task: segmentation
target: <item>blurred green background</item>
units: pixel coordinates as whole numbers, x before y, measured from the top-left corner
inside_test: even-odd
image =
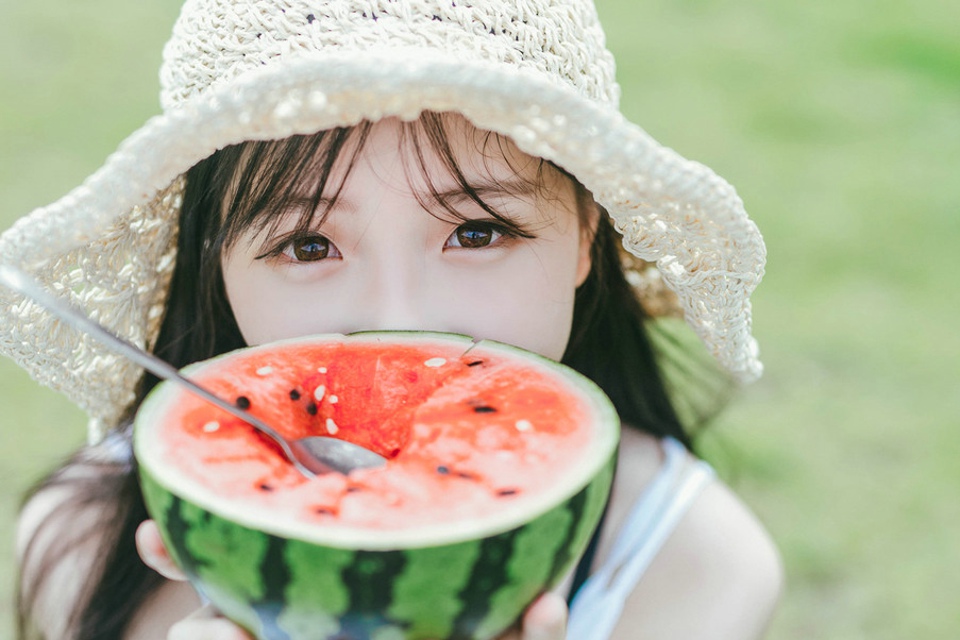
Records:
[[[703,440],[704,451],[768,526],[783,552],[788,574],[787,592],[768,637],[778,640],[956,638],[960,624],[960,383],[960,339],[956,330],[960,244],[960,5],[924,0],[909,2],[759,2],[598,0],[618,64],[625,114],[667,145],[712,167],[736,185],[769,244],[768,276],[755,296],[755,326],[767,368],[764,379],[744,392]],[[45,3],[3,2],[0,14],[0,227],[78,185],[124,137],[157,111],[159,52],[179,9],[176,0],[58,0]],[[0,363],[0,580],[0,638],[12,637],[12,529],[19,494],[84,437],[82,415],[58,395],[39,387],[5,358]]]

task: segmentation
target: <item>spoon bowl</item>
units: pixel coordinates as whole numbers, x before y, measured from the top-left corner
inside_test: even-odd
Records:
[[[290,462],[304,475],[308,477],[336,471],[345,474],[357,469],[382,466],[387,461],[384,457],[359,445],[343,440],[326,436],[311,436],[290,440],[249,412],[222,398],[183,375],[169,363],[121,338],[90,318],[80,310],[45,291],[37,282],[21,271],[8,265],[0,265],[0,283],[34,301],[74,328],[88,335],[161,378],[181,385],[190,391],[245,422],[275,442]]]

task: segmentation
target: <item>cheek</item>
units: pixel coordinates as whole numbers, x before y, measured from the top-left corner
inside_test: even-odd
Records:
[[[242,282],[235,278],[231,278],[230,270],[224,268],[224,280],[227,296],[236,321],[247,345],[257,345],[271,340],[277,329],[276,324],[284,315],[276,313],[278,300],[273,299],[276,289],[263,286],[255,277],[247,277]]]
[[[479,338],[492,339],[517,346],[556,360],[562,358],[571,330],[576,281],[576,262],[567,260],[545,260],[540,256],[535,256],[525,264],[504,269],[495,276],[489,275],[469,281],[450,282],[442,290],[445,294],[436,298],[432,315],[445,318],[445,324],[454,330]]]
[[[469,333],[475,337],[492,339],[520,347],[558,361],[564,353],[571,329],[573,304],[559,303],[552,299],[539,300],[531,295],[521,300],[513,299],[504,300],[495,306],[491,305],[477,311],[470,320],[478,326]]]
[[[257,345],[281,339],[297,337],[313,333],[332,332],[333,328],[326,328],[317,322],[317,314],[310,308],[315,302],[316,296],[311,296],[302,286],[277,277],[272,270],[253,268],[242,268],[240,260],[233,263],[226,259],[223,264],[224,284],[229,302],[239,329],[248,345]]]

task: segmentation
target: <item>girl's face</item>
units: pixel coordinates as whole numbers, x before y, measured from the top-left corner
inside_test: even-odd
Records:
[[[264,229],[251,228],[225,251],[221,262],[227,295],[244,339],[250,345],[311,334],[393,329],[447,331],[514,344],[558,360],[563,355],[571,329],[575,291],[590,269],[589,234],[583,232],[573,183],[553,168],[521,152],[506,139],[486,136],[460,118],[446,118],[447,139],[465,179],[487,205],[516,225],[512,233],[467,195],[441,159],[424,145],[421,162],[413,145],[401,139],[403,124],[391,118],[374,124],[354,161],[348,148],[334,167],[330,184],[343,186],[326,215],[317,217],[309,230],[302,232],[302,210],[288,210]],[[439,193],[456,217],[436,201]],[[313,193],[304,193],[302,200],[312,206]]]

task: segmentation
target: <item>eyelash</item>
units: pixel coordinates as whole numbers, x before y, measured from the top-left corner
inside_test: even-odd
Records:
[[[314,233],[300,234],[295,233],[283,237],[278,240],[272,249],[256,257],[256,259],[274,259],[283,257],[291,262],[303,264],[341,258],[340,250],[329,239],[321,234]],[[311,244],[317,244],[326,245],[326,253],[315,259],[302,260],[296,256],[297,247]]]
[[[334,243],[328,237],[315,233],[306,234],[292,234],[279,239],[274,248],[258,256],[257,259],[274,259],[282,256],[294,263],[304,264],[334,259],[340,259],[342,256]],[[471,220],[458,225],[444,243],[443,249],[468,250],[485,249],[520,237],[529,238],[533,235],[512,229],[505,225],[495,222],[480,220]],[[297,247],[311,244],[325,244],[327,253],[314,259],[302,259],[296,256]],[[470,232],[487,233],[495,237],[486,243],[478,246],[464,246],[460,234]]]
[[[450,235],[445,242],[444,249],[462,249],[469,250],[486,248],[520,237],[520,234],[504,225],[490,221],[472,220],[460,224]],[[477,246],[463,246],[460,234],[468,232],[477,232],[486,233],[498,236],[485,244]],[[458,244],[454,245],[450,242],[455,240]]]

